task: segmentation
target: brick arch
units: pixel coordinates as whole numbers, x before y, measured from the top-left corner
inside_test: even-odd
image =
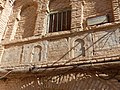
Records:
[[[49,0],[49,5],[48,6],[50,11],[54,11],[66,8],[70,7],[70,0]]]
[[[21,38],[25,38],[30,37],[34,35],[35,26],[37,14],[37,10],[38,6],[36,2],[32,2],[28,3],[22,6],[20,14],[20,18],[19,19],[21,20],[18,21],[18,25],[15,37],[17,39]]]

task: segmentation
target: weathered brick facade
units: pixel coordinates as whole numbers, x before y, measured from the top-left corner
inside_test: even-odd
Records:
[[[120,13],[119,0],[1,0],[0,3],[0,77],[0,90],[119,90],[120,86],[119,60],[120,46]]]

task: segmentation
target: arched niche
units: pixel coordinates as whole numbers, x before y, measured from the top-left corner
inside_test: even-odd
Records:
[[[42,47],[39,45],[35,46],[34,45],[33,52],[33,58],[32,62],[36,62],[41,61],[41,57]]]
[[[18,19],[18,25],[15,37],[18,38],[25,38],[30,37],[34,35],[35,26],[37,14],[37,10],[38,6],[36,2],[30,2],[22,6],[20,14],[20,17]]]
[[[84,41],[81,39],[76,39],[74,42],[74,57],[85,56],[85,52]]]

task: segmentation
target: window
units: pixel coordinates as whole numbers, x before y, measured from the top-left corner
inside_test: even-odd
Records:
[[[93,25],[97,25],[109,22],[108,17],[108,15],[101,15],[103,16],[99,16],[88,18],[87,21],[87,25],[92,26]]]
[[[58,12],[54,13],[51,13],[49,16],[49,32],[56,32],[70,30],[71,28],[71,10],[67,10]]]

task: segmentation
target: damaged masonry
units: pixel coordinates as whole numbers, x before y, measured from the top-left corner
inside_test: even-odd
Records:
[[[1,0],[0,3],[0,90],[119,90],[120,86],[120,35],[120,0]]]

